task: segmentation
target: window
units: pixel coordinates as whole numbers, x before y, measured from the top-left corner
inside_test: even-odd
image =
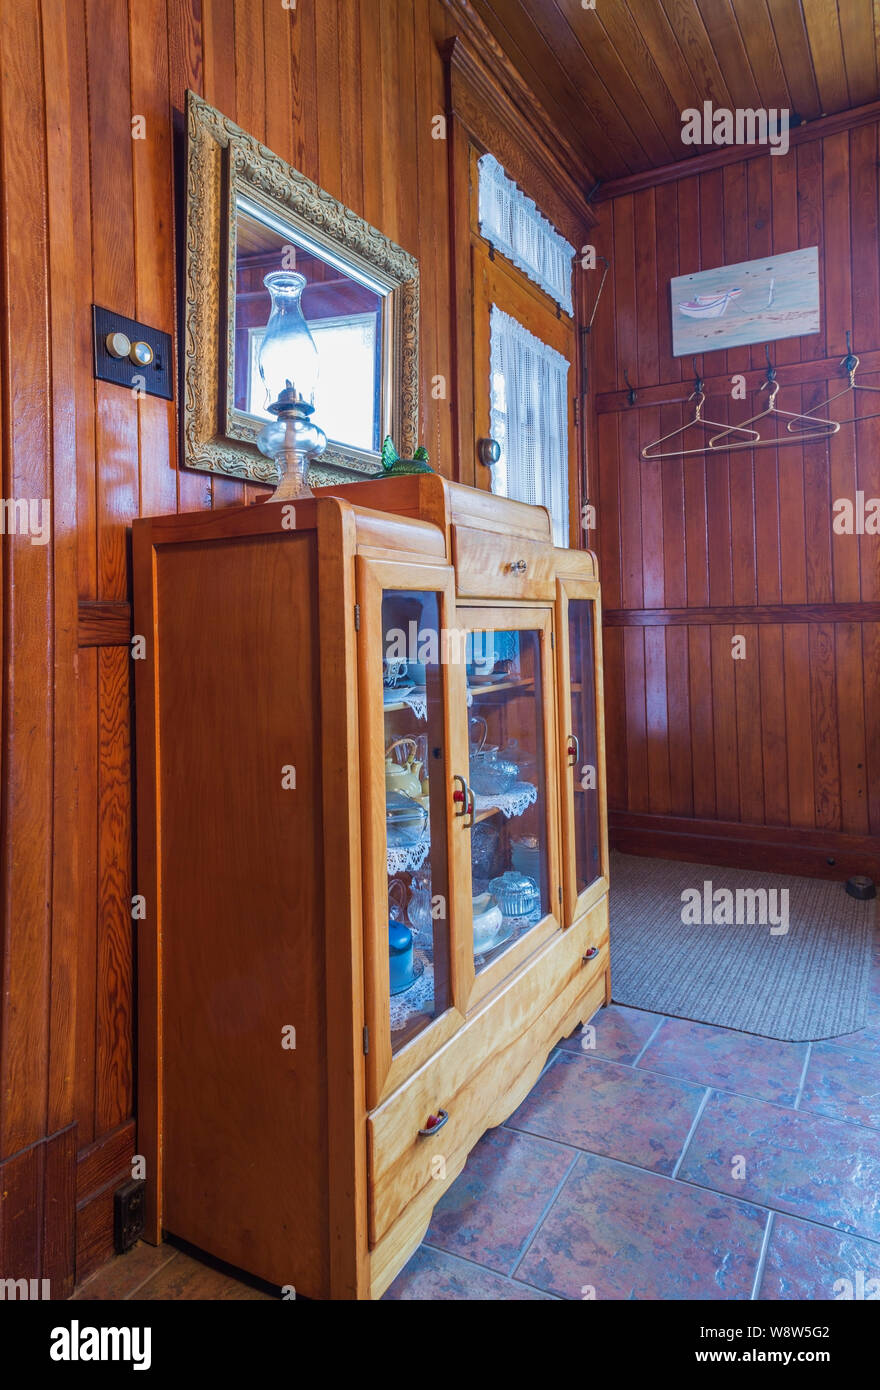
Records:
[[[571,286],[574,249],[539,211],[534,202],[521,191],[494,157],[487,153],[478,160],[479,229],[482,235],[569,314],[573,312]]]
[[[568,360],[493,303],[490,312],[490,429],[502,452],[492,474],[492,492],[526,502],[547,506],[551,514],[554,544],[567,547],[569,536]]]

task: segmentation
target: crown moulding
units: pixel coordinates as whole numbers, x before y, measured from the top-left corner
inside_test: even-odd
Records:
[[[597,219],[584,190],[593,187],[595,178],[569,143],[560,135],[549,116],[466,0],[441,0],[462,31],[440,46],[447,68],[449,114],[461,121],[469,133],[500,159],[507,172],[553,221],[559,222],[559,215],[553,216],[553,206],[563,202],[568,210],[567,222],[575,221],[581,228],[594,226]],[[498,131],[508,135],[507,161],[504,149],[498,148]],[[509,167],[512,156],[520,167]]]
[[[706,149],[668,164],[603,183],[597,192],[596,202],[604,202],[654,187],[695,176],[731,164],[772,155],[768,145],[755,144],[751,145],[728,145]],[[880,100],[805,122],[789,130],[789,153],[801,145],[867,124],[880,121]],[[772,158],[786,159],[787,155]]]

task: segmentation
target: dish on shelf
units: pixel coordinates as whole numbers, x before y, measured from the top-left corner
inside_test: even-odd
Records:
[[[422,839],[427,826],[428,814],[426,807],[419,801],[398,791],[386,792],[386,831],[388,845],[400,846],[416,844]]]
[[[490,881],[488,890],[497,900],[504,916],[512,918],[526,917],[538,906],[541,896],[535,879],[512,870],[508,870],[500,876]]]
[[[387,686],[383,688],[383,704],[392,704],[402,700],[406,695],[410,694],[413,688],[412,684],[397,686]]]
[[[402,985],[398,988],[391,988],[390,993],[393,996],[401,996],[407,993],[421,978],[425,970],[425,960],[418,954],[414,954],[412,966],[412,976],[408,983]]]
[[[487,891],[473,898],[473,932],[474,954],[479,955],[493,948],[498,942],[499,935],[503,925],[503,915],[495,898]]]

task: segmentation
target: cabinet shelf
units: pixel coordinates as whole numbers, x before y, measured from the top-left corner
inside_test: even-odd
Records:
[[[526,678],[494,683],[490,682],[467,686],[468,694],[475,700],[489,694],[493,695],[503,693],[510,695],[517,693],[527,693],[534,690],[534,678]],[[401,699],[393,702],[383,703],[383,713],[400,712],[407,709],[414,713],[405,700]]]
[[[468,686],[468,694],[475,699],[488,694],[507,693],[525,693],[534,691],[534,678],[524,678],[495,683],[489,682]]]

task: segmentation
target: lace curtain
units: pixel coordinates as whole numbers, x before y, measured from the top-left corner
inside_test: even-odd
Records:
[[[481,233],[515,265],[544,290],[567,314],[573,311],[571,288],[574,249],[539,211],[534,202],[519,189],[492,155],[487,153],[478,161],[479,221]]]
[[[568,453],[568,417],[567,378],[570,365],[566,358],[524,328],[517,320],[492,305],[490,317],[491,435],[501,447],[500,461],[492,468],[492,492],[517,500],[546,506],[551,514],[554,543],[561,547],[569,544]]]

